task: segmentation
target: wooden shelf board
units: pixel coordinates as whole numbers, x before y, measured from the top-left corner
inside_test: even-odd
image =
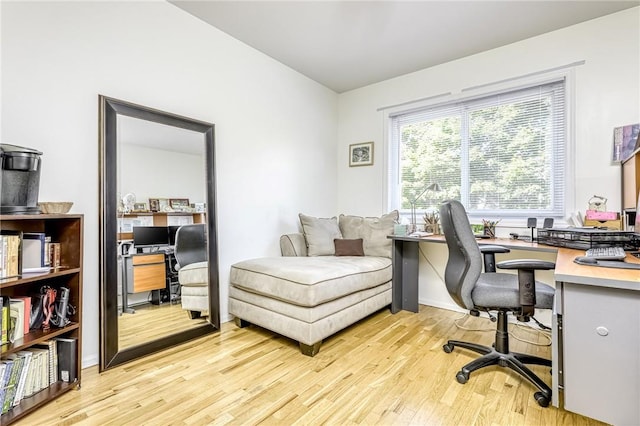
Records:
[[[20,277],[13,277],[0,280],[0,289],[31,283],[72,274],[80,272],[80,268],[76,267],[63,267],[53,268],[54,270],[50,272],[40,273],[24,274]]]
[[[46,331],[39,329],[31,331],[22,338],[16,340],[12,343],[7,343],[2,345],[1,352],[3,356],[9,353],[13,353],[27,348],[35,344],[44,342],[52,338],[62,335],[79,328],[79,323],[71,323],[61,329],[53,326],[48,330]]]
[[[21,418],[64,393],[77,387],[81,384],[77,381],[70,383],[59,381],[31,396],[23,399],[19,404],[0,417],[0,424],[9,424]]]

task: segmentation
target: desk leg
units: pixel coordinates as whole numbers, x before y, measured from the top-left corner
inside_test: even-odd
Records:
[[[392,301],[391,312],[396,313],[401,310],[407,310],[413,312],[418,312],[418,274],[419,252],[419,242],[394,240],[393,253],[392,257],[393,269]]]
[[[121,284],[122,282],[121,292],[122,290],[122,313],[127,313],[132,314],[136,313],[134,309],[129,307],[128,302],[128,276],[127,272],[126,259],[123,258],[122,263],[123,274]]]
[[[556,282],[556,288],[554,300],[554,305],[552,315],[552,343],[551,347],[552,361],[552,406],[560,408],[560,391],[563,387],[563,378],[562,373],[563,363],[562,336],[563,338],[562,309],[562,289],[563,287],[561,282]]]

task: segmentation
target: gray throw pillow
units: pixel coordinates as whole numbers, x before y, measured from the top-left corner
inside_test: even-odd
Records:
[[[335,255],[334,239],[341,239],[342,235],[337,222],[336,217],[328,218],[317,218],[300,213],[299,216],[308,249],[308,256],[312,256]]]
[[[366,256],[391,257],[392,253],[392,241],[386,237],[393,234],[394,226],[399,217],[399,212],[395,210],[380,217],[365,217],[340,215],[339,220],[339,227],[344,239],[352,239],[363,238],[363,243],[364,253]]]

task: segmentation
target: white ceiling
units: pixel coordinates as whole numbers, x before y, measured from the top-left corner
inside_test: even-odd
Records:
[[[628,8],[640,5],[640,0],[630,1],[559,1],[355,1],[229,1],[207,0],[168,0],[178,7],[299,72],[339,93],[491,49]]]

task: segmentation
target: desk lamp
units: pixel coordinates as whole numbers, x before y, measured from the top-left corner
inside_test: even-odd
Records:
[[[417,196],[414,199],[410,204],[411,206],[411,234],[417,230],[416,215],[416,202],[428,191],[439,192],[443,191],[441,187],[436,181],[423,189],[421,193]]]

